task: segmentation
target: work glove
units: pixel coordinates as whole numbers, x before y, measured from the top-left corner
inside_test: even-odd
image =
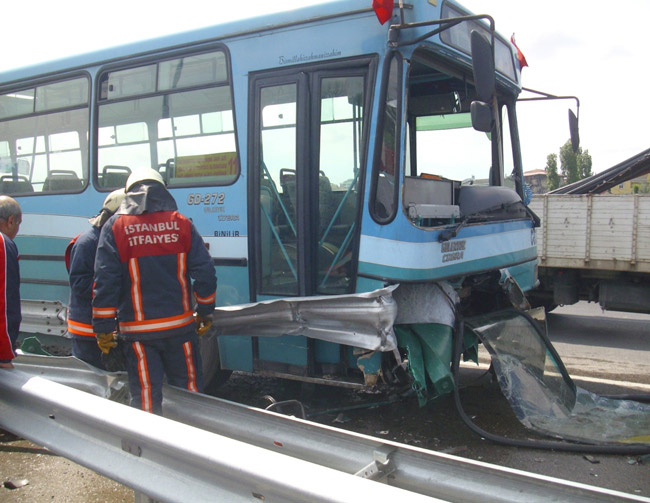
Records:
[[[114,348],[117,344],[116,335],[113,331],[109,333],[99,333],[96,335],[97,343],[100,349],[104,354],[108,355],[112,348]]]
[[[196,330],[199,336],[205,335],[212,325],[212,314],[208,315],[202,316],[197,313],[194,313],[194,316],[196,324]]]
[[[122,343],[118,341],[117,346],[110,351],[110,353],[101,353],[101,360],[105,370],[109,372],[127,371],[127,362],[124,348]]]

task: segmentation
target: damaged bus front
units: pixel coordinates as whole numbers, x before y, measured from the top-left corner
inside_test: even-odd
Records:
[[[233,370],[357,387],[397,383],[406,362],[422,400],[448,390],[452,331],[460,316],[490,313],[512,303],[520,305],[536,280],[535,220],[525,206],[515,104],[522,85],[514,45],[495,33],[491,17],[470,15],[453,1],[415,2],[372,9],[370,1],[339,0],[136,43],[9,72],[0,76],[0,193],[17,198],[23,210],[23,224],[16,242],[21,252],[23,331],[65,335],[65,308],[70,292],[63,254],[70,239],[88,228],[88,221],[110,191],[121,188],[134,168],[148,167],[159,171],[182,214],[191,219],[210,250],[219,282],[214,336],[202,338],[205,382],[212,390]]]
[[[260,105],[256,106],[257,134],[250,162],[257,205],[252,223],[256,236],[252,305],[217,308],[216,317],[222,368],[352,386],[395,384],[406,366],[421,401],[453,390],[450,372],[453,330],[459,316],[488,313],[509,305],[526,303],[522,292],[533,287],[536,280],[535,218],[524,203],[515,103],[520,90],[520,71],[513,46],[494,32],[489,16],[472,16],[448,1],[437,7],[421,2],[394,10],[382,26],[373,18],[342,17],[329,28],[375,52],[367,63],[347,61],[349,77],[335,70],[316,72],[313,65],[283,71],[272,80],[261,76],[251,86]],[[275,150],[281,144],[296,145],[287,169]],[[310,113],[299,104],[302,98],[321,101]],[[370,343],[357,323],[360,319],[375,336]],[[313,132],[301,141],[301,119]],[[319,307],[313,310],[309,298],[319,294]],[[350,302],[344,309],[338,299],[342,296]],[[468,352],[476,351],[476,344],[468,341]],[[301,158],[302,148],[313,154]]]

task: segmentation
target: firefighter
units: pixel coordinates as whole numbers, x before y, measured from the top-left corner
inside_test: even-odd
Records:
[[[107,369],[102,359],[102,353],[96,342],[96,335],[93,330],[92,323],[92,293],[95,257],[101,228],[119,207],[125,195],[124,188],[111,192],[105,199],[103,205],[98,215],[89,220],[91,228],[72,239],[65,252],[65,261],[68,272],[71,291],[67,315],[67,324],[68,332],[72,337],[72,355],[98,368]]]
[[[101,229],[95,264],[95,282],[93,304],[93,326],[100,349],[107,354],[116,346],[116,328],[124,342],[132,406],[162,415],[162,386],[165,375],[169,384],[201,393],[203,385],[198,340],[210,327],[215,304],[217,279],[210,255],[200,235],[190,220],[178,212],[176,202],[166,188],[159,171],[147,168],[134,171],[127,180],[125,199],[118,211]],[[194,313],[193,300],[197,305]]]

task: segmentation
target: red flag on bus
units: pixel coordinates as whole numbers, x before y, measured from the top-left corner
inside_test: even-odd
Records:
[[[382,25],[392,18],[394,4],[394,0],[373,0],[372,7],[378,19]]]
[[[514,32],[511,38],[511,42],[514,46],[517,52],[517,58],[519,62],[520,66],[520,69],[522,69],[528,65],[525,57],[515,42],[515,36]]]

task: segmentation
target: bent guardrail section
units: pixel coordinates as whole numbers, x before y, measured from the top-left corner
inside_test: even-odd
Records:
[[[360,493],[376,501],[387,499],[395,501],[433,501],[429,498],[266,450],[91,395],[15,369],[8,371],[3,369],[0,378],[0,426],[47,447],[51,450],[162,502],[264,501],[269,502],[357,502]]]

